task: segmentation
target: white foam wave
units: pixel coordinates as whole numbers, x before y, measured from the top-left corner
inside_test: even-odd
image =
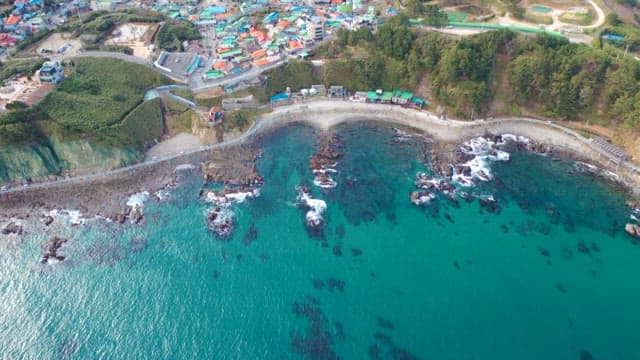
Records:
[[[142,208],[144,203],[149,197],[149,193],[148,191],[144,191],[142,192],[136,193],[130,196],[127,201],[126,205],[136,209],[136,207]]]
[[[317,227],[321,225],[324,221],[323,214],[326,210],[327,207],[326,202],[320,199],[313,199],[310,194],[305,191],[301,188],[299,191],[298,201],[309,209],[305,215],[305,219],[308,227]]]
[[[510,134],[505,134],[497,136],[492,140],[484,137],[475,138],[464,142],[460,149],[464,154],[475,155],[472,159],[460,165],[469,169],[467,174],[455,172],[455,166],[452,180],[461,186],[468,187],[474,186],[474,179],[482,181],[491,181],[493,177],[490,166],[492,162],[501,161],[510,161],[510,154],[502,149],[508,142],[514,142],[528,146],[531,141],[526,137]]]
[[[232,193],[220,194],[213,191],[206,193],[204,200],[218,205],[228,205],[238,203],[243,203],[248,198],[259,197],[260,193],[258,189],[252,189],[248,191],[241,191]]]

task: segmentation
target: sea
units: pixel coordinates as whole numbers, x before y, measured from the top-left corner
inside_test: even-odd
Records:
[[[264,183],[253,196],[239,197],[223,205],[234,223],[229,234],[221,236],[210,230],[206,217],[215,205],[203,199],[200,191],[218,189],[220,185],[203,185],[201,174],[186,168],[178,171],[178,186],[155,194],[138,194],[135,199],[145,210],[141,224],[115,224],[102,219],[80,219],[60,211],[47,229],[41,226],[0,245],[0,358],[5,359],[568,359],[640,359],[640,249],[623,230],[632,213],[625,203],[629,194],[609,180],[584,171],[571,160],[531,152],[507,142],[499,148],[501,156],[482,156],[483,178],[472,177],[473,186],[455,184],[456,191],[434,191],[418,205],[410,201],[419,173],[434,177],[429,155],[436,147],[431,139],[382,124],[363,123],[337,125],[338,150],[343,154],[330,172],[335,187],[316,186],[308,159],[315,153],[319,130],[303,125],[291,125],[263,136],[253,144],[263,152],[256,162]],[[53,237],[68,239],[56,253],[65,259],[41,262]],[[309,227],[309,216],[319,221],[317,227]]]

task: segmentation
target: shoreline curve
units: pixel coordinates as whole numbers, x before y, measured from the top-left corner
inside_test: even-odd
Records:
[[[92,189],[94,196],[110,196],[131,192],[132,188],[148,187],[150,182],[169,179],[177,166],[204,162],[209,153],[227,149],[253,142],[257,138],[271,131],[296,123],[304,123],[322,130],[344,123],[367,121],[374,121],[414,128],[443,143],[461,143],[471,138],[485,135],[510,133],[527,137],[536,142],[550,145],[554,148],[566,151],[619,175],[623,183],[636,194],[640,193],[640,169],[629,162],[619,159],[593,144],[578,133],[555,123],[531,118],[513,116],[472,122],[455,120],[443,120],[426,111],[419,111],[394,105],[387,105],[322,99],[274,108],[272,112],[261,115],[250,129],[237,138],[229,141],[203,147],[191,151],[108,171],[49,182],[37,183],[27,187],[13,188],[0,193],[0,203],[14,209],[32,207],[35,202],[46,203],[48,198],[63,199],[74,193],[74,189],[83,187]],[[50,201],[61,206],[78,206],[90,200],[85,196],[77,201]],[[121,199],[111,205],[120,203]]]

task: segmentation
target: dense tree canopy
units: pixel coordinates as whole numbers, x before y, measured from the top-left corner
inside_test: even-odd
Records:
[[[331,45],[335,54],[342,54],[342,58],[330,62],[325,66],[323,75],[318,80],[327,84],[341,84],[353,90],[408,88],[413,89],[423,80],[428,80],[432,96],[456,115],[466,118],[472,111],[479,116],[486,114],[500,85],[502,101],[524,108],[540,115],[565,119],[598,118],[604,123],[620,123],[633,128],[640,128],[640,68],[635,60],[610,47],[603,49],[569,43],[566,39],[547,35],[527,36],[505,31],[488,32],[456,41],[435,32],[419,32],[410,26],[406,16],[398,16],[379,28],[374,35],[366,27],[354,32],[339,32],[339,43]],[[367,58],[354,58],[348,55],[356,50],[368,54]],[[506,80],[501,85],[494,82],[498,78]]]

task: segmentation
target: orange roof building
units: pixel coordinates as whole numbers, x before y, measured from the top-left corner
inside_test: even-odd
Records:
[[[288,46],[292,49],[296,49],[301,47],[300,43],[296,41],[289,41]]]
[[[21,19],[21,16],[17,15],[12,15],[8,17],[5,23],[5,25],[14,25],[18,24]]]
[[[213,68],[216,70],[221,70],[226,68],[227,64],[225,61],[220,61],[213,64]]]
[[[262,57],[266,55],[267,54],[266,50],[262,49],[255,51],[251,54],[251,56],[253,59],[257,59]]]
[[[264,58],[254,61],[254,65],[257,66],[264,66],[268,64],[269,64],[270,60],[267,58]]]

